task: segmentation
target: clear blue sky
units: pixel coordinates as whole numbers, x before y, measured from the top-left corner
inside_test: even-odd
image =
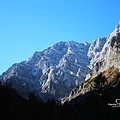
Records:
[[[120,0],[0,0],[0,74],[8,69],[13,63],[17,63],[27,59],[36,51],[41,51],[57,42],[61,41],[65,41],[72,40],[79,42],[85,42],[83,41],[91,42],[95,39],[101,37],[108,36],[109,33],[114,29],[115,25],[119,22],[120,18]]]

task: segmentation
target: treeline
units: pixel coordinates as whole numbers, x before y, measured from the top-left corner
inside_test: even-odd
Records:
[[[120,109],[119,107],[115,108],[113,108],[107,104],[110,103],[115,103],[115,100],[119,98],[120,98],[120,86],[119,86],[115,88],[111,88],[103,92],[102,95],[97,94],[93,91],[86,94],[82,96],[79,96],[71,101],[71,102],[66,103],[63,105],[60,104],[60,102],[54,99],[50,100],[49,99],[47,103],[43,103],[39,98],[34,95],[34,93],[30,93],[29,96],[28,100],[27,100],[23,98],[14,90],[8,86],[4,86],[0,85],[0,120],[46,120],[120,120]]]

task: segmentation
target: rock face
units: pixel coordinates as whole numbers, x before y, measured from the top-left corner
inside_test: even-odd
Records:
[[[70,95],[67,97],[62,99],[62,103],[67,102],[65,101],[70,101],[73,99],[77,99],[78,96],[83,95],[92,91],[96,91],[96,88],[99,93],[105,90],[110,88],[119,86],[120,84],[120,49],[120,23],[116,25],[115,29],[108,37],[100,52],[93,52],[95,49],[95,47],[92,48],[94,49],[92,52],[91,48],[92,44],[90,47],[88,52],[88,56],[94,56],[92,57],[88,57],[92,59],[90,59],[90,64],[91,72],[86,75],[87,79],[88,80],[84,81],[71,91]]]
[[[2,81],[2,84],[11,84],[11,86],[19,92],[23,97],[27,98],[30,92],[34,92],[35,94],[39,96],[45,101],[49,98],[53,97],[57,99],[60,99],[64,97],[69,95],[70,91],[82,82],[83,82],[85,78],[87,79],[106,70],[107,69],[112,67],[116,67],[120,69],[120,61],[119,63],[120,57],[120,24],[117,24],[114,31],[107,37],[109,38],[101,38],[97,39],[91,44],[84,42],[86,43],[79,43],[72,41],[64,42],[60,42],[55,44],[47,49],[42,51],[43,52],[35,52],[34,55],[27,60],[20,63],[15,64],[0,76],[0,80]]]
[[[101,38],[94,40],[92,44],[90,46],[88,51],[88,55],[90,62],[90,66],[88,66],[92,69],[94,65],[99,58],[100,56],[100,52],[102,51],[103,47],[107,40],[107,38]]]
[[[96,63],[95,63],[92,71],[92,75],[94,75],[104,71],[108,69],[108,68],[115,67],[119,68],[120,70],[120,61],[119,63],[120,59],[120,23],[118,23],[115,28],[115,29],[108,37],[106,43],[105,43],[103,48],[97,60],[96,59]]]
[[[40,96],[43,100],[47,100],[49,98],[53,97],[59,99],[65,96],[69,95],[70,91],[78,84],[84,79],[89,70],[88,66],[89,64],[89,60],[87,55],[90,44],[86,43],[79,43],[71,41],[67,41],[69,42],[61,42],[57,43],[51,47],[41,52],[35,52],[34,55],[27,60],[17,64],[15,64],[0,76],[0,78],[3,84],[9,84],[11,83],[13,88],[14,88],[24,97],[28,97],[29,93],[31,92],[35,92],[35,94]]]

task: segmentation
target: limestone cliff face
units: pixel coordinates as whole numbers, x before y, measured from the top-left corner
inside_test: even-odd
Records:
[[[114,67],[119,68],[120,70],[120,61],[119,63],[120,59],[120,22],[115,28],[115,29],[110,35],[107,39],[107,41],[104,46],[100,54],[100,57],[99,57],[94,65],[93,69],[92,70],[92,75],[94,75],[104,71],[109,68]]]
[[[120,69],[120,61],[119,63],[120,59],[120,23],[118,23],[113,31],[108,37],[106,40],[107,41],[103,43],[106,43],[102,45],[104,46],[100,48],[102,48],[100,52],[98,52],[95,54],[94,55],[90,61],[90,66],[89,66],[91,70],[90,71],[86,76],[86,80],[95,75],[99,74],[99,73],[104,71],[110,68],[115,67],[119,69]],[[91,55],[89,50],[88,55],[88,56]],[[92,53],[93,55],[93,52]]]
[[[89,67],[89,59],[87,55],[90,44],[85,42],[86,43],[78,43],[73,41],[69,41],[67,42],[60,42],[55,44],[47,49],[40,52],[35,52],[34,55],[27,60],[20,63],[15,64],[12,66],[5,72],[0,76],[0,78],[3,84],[7,84],[12,83],[12,87],[18,91],[23,97],[27,98],[30,92],[34,92],[36,95],[41,97],[45,101],[49,98],[53,97],[57,99],[60,99],[65,96],[68,96],[71,90],[78,84],[82,81],[83,81],[85,77],[89,70],[88,65]]]
[[[120,23],[118,23],[115,28],[113,32],[110,34],[106,40],[105,44],[103,44],[101,51],[97,52],[95,53],[97,54],[92,54],[96,51],[93,52],[89,51],[88,54],[90,56],[92,55],[93,57],[89,57],[91,62],[90,61],[90,66],[91,70],[86,76],[86,81],[84,81],[71,91],[70,95],[67,97],[62,99],[62,103],[67,102],[65,101],[70,101],[75,98],[77,99],[77,97],[86,93],[92,91],[96,89],[95,87],[96,82],[96,80],[99,85],[102,84],[101,89],[103,90],[107,89],[111,87],[115,87],[119,85],[120,83]],[[92,47],[90,47],[89,49],[90,51]],[[103,80],[103,83],[101,83],[101,80]],[[94,49],[95,51],[95,47],[93,47]]]

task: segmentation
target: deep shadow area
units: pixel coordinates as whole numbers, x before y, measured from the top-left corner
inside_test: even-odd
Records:
[[[28,100],[27,100],[23,98],[14,90],[8,86],[4,86],[0,85],[0,114],[1,120],[47,120],[119,120],[120,118],[120,108],[118,107],[114,108],[108,105],[108,103],[115,103],[115,100],[119,98],[120,98],[120,85],[114,88],[110,88],[106,90],[100,95],[93,91],[91,92],[89,92],[84,95],[79,96],[69,102],[67,102],[63,105],[62,105],[56,100],[54,99],[50,100],[49,99],[47,103],[43,103],[39,98],[34,95],[34,93],[30,93],[29,96]]]

